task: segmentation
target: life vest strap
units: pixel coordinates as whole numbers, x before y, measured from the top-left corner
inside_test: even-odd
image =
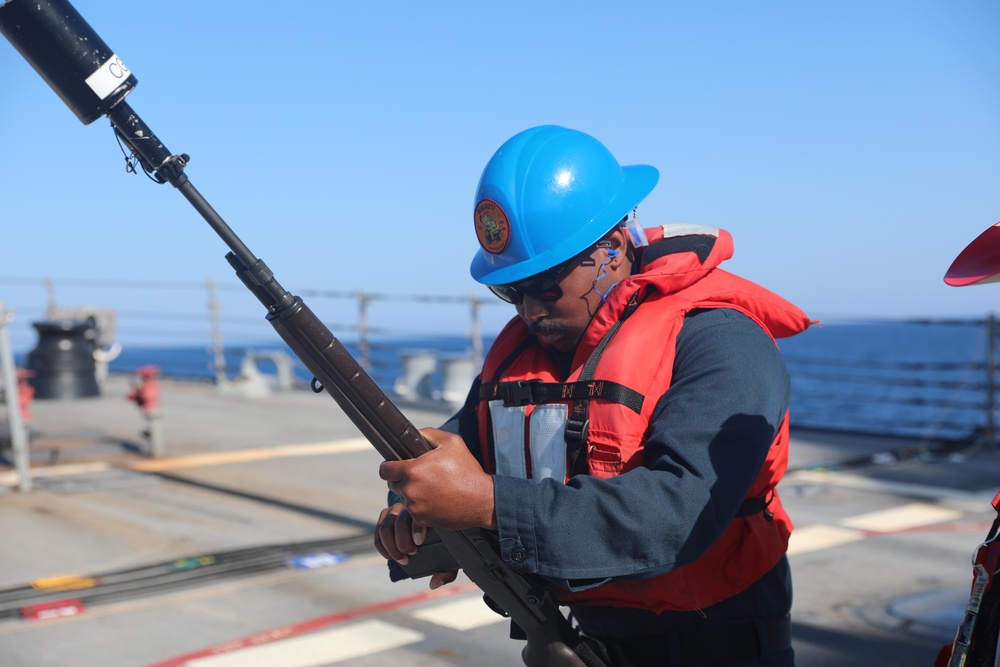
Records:
[[[640,415],[645,398],[642,394],[628,387],[615,382],[598,380],[567,383],[549,383],[538,380],[520,380],[509,382],[495,382],[483,383],[480,388],[479,398],[487,400],[503,400],[504,407],[515,407],[520,406],[594,399],[603,399],[623,405]]]
[[[588,439],[589,423],[589,398],[585,396],[574,401],[564,434],[564,439],[567,445],[567,457],[570,475],[589,474],[588,458],[580,456]],[[579,376],[578,382],[589,383],[593,381],[598,363],[604,352],[627,318],[636,311],[640,303],[641,290],[637,290],[630,298],[620,317],[607,331],[591,353]]]
[[[744,518],[762,512],[769,521],[773,518],[773,514],[768,508],[771,499],[763,495],[763,497],[749,498],[744,500],[739,509],[735,515],[736,518]]]

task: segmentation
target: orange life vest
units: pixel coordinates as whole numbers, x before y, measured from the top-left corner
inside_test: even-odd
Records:
[[[803,332],[812,322],[800,309],[768,290],[717,267],[733,254],[732,238],[725,230],[670,225],[646,230],[651,242],[643,251],[641,271],[620,282],[594,316],[575,353],[569,377],[563,375],[520,318],[512,319],[491,347],[483,367],[478,419],[484,461],[491,462],[492,473],[530,478],[569,477],[577,471],[605,479],[643,465],[643,448],[655,405],[671,383],[677,335],[689,310],[705,308],[731,308],[748,315],[774,339]],[[735,518],[719,539],[696,560],[652,579],[618,581],[575,593],[558,591],[560,602],[649,608],[654,611],[702,609],[741,592],[775,566],[785,552],[792,525],[775,489],[787,466],[788,426],[786,413],[761,470],[747,495],[748,502],[759,500],[760,511]],[[574,465],[574,443],[580,443],[580,453]]]

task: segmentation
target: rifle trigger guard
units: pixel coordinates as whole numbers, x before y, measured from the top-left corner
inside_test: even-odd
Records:
[[[507,612],[489,596],[484,594],[483,599],[484,603],[493,611],[499,615],[505,618],[510,618]]]

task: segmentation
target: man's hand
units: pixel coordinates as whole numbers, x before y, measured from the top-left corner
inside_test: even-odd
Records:
[[[388,482],[389,488],[403,499],[403,503],[397,503],[381,511],[375,534],[375,547],[382,556],[405,565],[425,539],[427,526],[455,530],[478,527],[496,530],[492,477],[484,472],[459,436],[434,429],[424,429],[420,432],[434,449],[415,459],[382,463],[379,470],[380,477]],[[429,585],[432,590],[456,580],[457,571],[432,574]]]
[[[414,525],[411,516],[402,504],[396,503],[382,511],[378,520],[375,533],[375,547],[382,556],[389,560],[395,560],[403,565],[407,564],[409,555],[415,554],[419,545],[424,541],[426,534],[426,528]]]
[[[426,527],[415,525],[409,513],[402,505],[397,503],[381,512],[376,530],[374,543],[378,552],[387,559],[395,560],[402,565],[407,565],[409,555],[414,555],[426,536]],[[452,582],[457,578],[457,570],[433,573],[428,586],[433,590]]]
[[[396,552],[388,550],[390,554],[398,552],[409,553],[409,547],[420,545],[414,539],[418,533],[412,526],[407,537],[406,523],[411,522],[417,527],[433,527],[451,530],[479,527],[496,530],[492,476],[484,472],[459,436],[435,429],[426,428],[420,432],[434,449],[414,459],[383,462],[379,469],[379,476],[388,482],[389,489],[401,497],[406,516],[401,515],[402,510],[390,508],[384,511],[379,522],[379,534],[385,539],[391,535],[395,537]],[[382,531],[382,524],[387,518],[392,525]]]

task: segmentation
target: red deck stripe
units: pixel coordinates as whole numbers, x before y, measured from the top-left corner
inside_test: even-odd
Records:
[[[475,583],[467,582],[460,584],[455,584],[384,602],[364,606],[260,632],[238,639],[221,643],[211,647],[153,664],[147,667],[183,667],[188,661],[270,643],[314,631],[320,628],[438,598],[464,593],[476,589]]]

